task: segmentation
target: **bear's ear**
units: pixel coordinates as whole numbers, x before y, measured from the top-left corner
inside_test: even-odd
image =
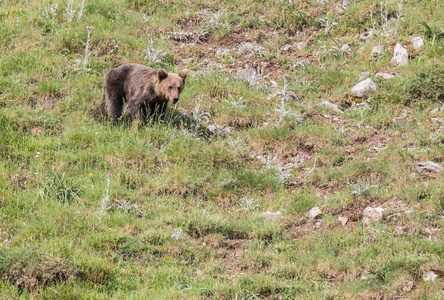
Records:
[[[168,77],[168,72],[160,68],[157,70],[157,74],[159,81],[159,82],[163,80]]]
[[[185,69],[183,70],[181,70],[178,74],[184,81],[185,79],[189,73],[189,70]]]

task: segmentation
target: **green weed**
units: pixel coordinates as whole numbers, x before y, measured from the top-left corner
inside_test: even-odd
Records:
[[[65,173],[60,174],[54,173],[48,178],[44,181],[42,190],[40,192],[40,198],[44,200],[60,202],[62,204],[69,204],[74,203],[81,204],[80,194],[82,194],[83,190],[80,186],[72,182],[73,181],[69,177],[65,178]]]
[[[429,64],[422,67],[418,69],[417,73],[411,78],[404,80],[405,91],[409,94],[413,101],[418,100],[440,102],[444,101],[444,80],[440,75],[444,69],[444,64],[439,62],[435,63]]]

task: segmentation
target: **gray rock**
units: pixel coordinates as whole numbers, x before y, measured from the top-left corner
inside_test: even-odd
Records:
[[[372,92],[376,91],[377,88],[375,82],[371,79],[369,78],[365,80],[360,82],[354,86],[352,87],[351,91],[355,97],[362,98],[368,97]]]
[[[424,273],[423,280],[426,281],[434,281],[438,276],[435,272],[431,271],[430,271],[425,274]]]
[[[375,30],[372,29],[368,31],[363,33],[359,36],[361,40],[368,41],[372,40],[374,37],[376,33]]]
[[[300,41],[302,42],[298,42],[296,45],[296,48],[299,50],[301,50],[307,47],[308,46],[308,42],[304,41]]]
[[[402,291],[406,292],[410,292],[412,290],[414,286],[414,282],[412,281],[408,281],[402,289]]]
[[[288,44],[284,45],[281,49],[284,51],[289,51],[291,49],[292,45]]]
[[[375,76],[377,77],[381,77],[385,79],[389,79],[397,77],[396,76],[396,75],[388,73],[376,73]]]
[[[441,172],[443,168],[438,164],[435,163],[431,161],[426,161],[424,162],[418,162],[415,168],[418,173],[424,173],[422,172],[431,173],[437,173]]]
[[[342,45],[340,49],[341,51],[346,52],[350,52],[351,50],[350,46],[348,45],[350,44],[345,43],[347,44]]]
[[[361,72],[361,73],[358,79],[359,82],[364,80],[370,77],[370,72]]]
[[[340,109],[339,109],[337,105],[329,101],[325,100],[319,103],[320,106],[325,106],[332,110],[333,111],[337,113],[343,114],[342,113],[344,112]]]
[[[348,217],[342,216],[338,216],[338,218],[337,218],[339,222],[342,222],[340,223],[344,226],[346,225],[348,221]]]
[[[437,114],[443,112],[444,112],[444,106],[439,106],[441,107],[438,107],[434,109],[429,112],[429,116],[432,115]]]
[[[413,47],[416,50],[422,50],[420,49],[424,48],[424,41],[420,36],[416,36],[411,39],[411,40]]]
[[[439,123],[444,123],[444,118],[440,117],[433,117],[430,119],[432,122]]]
[[[319,207],[314,207],[310,209],[307,214],[308,219],[313,220],[319,216],[322,215],[322,212]]]
[[[368,276],[368,271],[365,269],[364,268],[361,272],[360,276],[361,280],[365,280],[368,278],[367,274]]]
[[[392,63],[397,65],[398,66],[404,66],[408,65],[408,53],[401,43],[397,43],[394,49],[394,52],[391,61]]]
[[[363,214],[363,222],[365,225],[369,225],[371,222],[376,221],[382,218],[384,209],[381,207],[371,208],[373,207],[368,207],[364,209]]]
[[[367,45],[363,45],[365,46],[361,46],[357,51],[356,50],[357,54],[362,55],[368,51],[368,47]]]
[[[283,219],[282,213],[279,211],[273,212],[267,211],[262,213],[261,212],[260,216],[265,219],[271,220],[272,221],[276,221],[281,219],[282,217]]]
[[[385,51],[384,49],[384,45],[378,45],[380,46],[376,46],[372,49],[371,54],[374,57],[378,57],[383,55]]]
[[[406,228],[403,226],[396,226],[395,228],[395,232],[400,235],[402,235],[406,234]]]

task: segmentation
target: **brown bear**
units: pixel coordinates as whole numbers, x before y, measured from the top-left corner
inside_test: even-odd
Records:
[[[188,70],[182,70],[178,74],[170,73],[160,68],[156,70],[150,68],[139,64],[125,64],[111,70],[105,75],[104,82],[104,91],[103,100],[93,112],[94,117],[98,117],[102,115],[109,117],[114,126],[121,115],[122,117],[124,104],[126,103],[125,111],[134,117],[138,116],[142,124],[146,124],[147,118],[152,118],[156,122],[159,118],[163,120],[169,102],[175,104],[179,101],[179,96],[183,90],[186,78],[189,72]]]

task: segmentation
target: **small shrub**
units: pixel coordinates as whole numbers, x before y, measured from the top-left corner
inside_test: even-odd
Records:
[[[40,197],[43,199],[53,201],[57,201],[63,204],[67,204],[73,202],[81,204],[80,196],[83,191],[79,185],[73,183],[70,178],[65,178],[65,173],[61,174],[54,174],[47,179],[40,193]]]
[[[412,99],[419,100],[425,100],[443,102],[444,100],[444,78],[442,75],[444,72],[444,64],[440,63],[436,64],[437,63],[427,65],[419,69],[415,76],[406,80],[405,85],[404,84],[406,91]]]
[[[422,34],[429,40],[431,41],[432,45],[433,45],[435,40],[437,40],[444,39],[444,31],[442,31],[442,29],[437,27],[428,25],[426,22],[422,21],[418,23],[422,26],[423,26]]]
[[[73,279],[77,276],[77,268],[73,265],[67,264],[63,259],[59,258],[53,259],[42,253],[37,248],[27,247],[29,248],[4,249],[0,250],[0,278],[5,279],[9,284],[16,285],[21,290],[27,290],[36,293],[41,287],[50,286],[56,283],[63,282]]]
[[[90,285],[97,285],[102,286],[110,290],[114,289],[115,287],[119,285],[119,281],[117,279],[118,273],[117,269],[112,266],[108,261],[100,259],[96,257],[85,257],[80,261],[76,278]]]

